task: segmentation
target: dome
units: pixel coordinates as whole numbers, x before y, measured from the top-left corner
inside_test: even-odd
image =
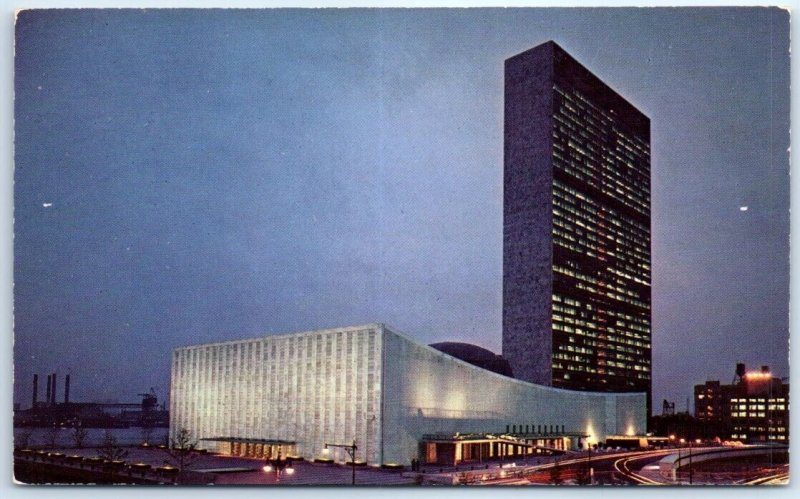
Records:
[[[485,348],[472,344],[460,342],[440,342],[429,345],[429,346],[446,354],[473,365],[509,377],[513,377],[512,370],[507,360]]]

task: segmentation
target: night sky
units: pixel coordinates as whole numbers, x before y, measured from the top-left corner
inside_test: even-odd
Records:
[[[72,373],[71,400],[137,401],[136,394],[154,387],[162,400],[168,395],[170,351],[177,346],[382,321],[424,343],[451,340],[471,342],[499,352],[501,348],[503,121],[503,60],[551,38],[652,119],[653,338],[654,408],[666,397],[683,411],[692,386],[711,378],[731,382],[736,361],[772,367],[777,376],[788,376],[789,213],[789,14],[775,9],[459,10],[23,11],[17,21],[15,93],[15,401],[29,407],[32,373],[40,374],[40,400],[46,374],[58,371],[61,400],[64,374]]]

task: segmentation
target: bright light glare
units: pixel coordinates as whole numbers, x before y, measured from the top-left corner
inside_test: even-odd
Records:
[[[740,211],[744,212],[748,210],[748,206],[740,206]]]
[[[295,469],[290,467],[285,470],[286,474],[291,475],[294,473]]]
[[[264,472],[271,472],[273,469],[271,465],[266,465],[262,468]]]

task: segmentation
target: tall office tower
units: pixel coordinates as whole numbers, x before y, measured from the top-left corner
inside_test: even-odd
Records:
[[[510,363],[515,377],[535,383],[570,389],[619,392],[646,391],[650,415],[651,371],[650,120],[552,41],[505,60],[504,237],[503,284],[503,355]]]

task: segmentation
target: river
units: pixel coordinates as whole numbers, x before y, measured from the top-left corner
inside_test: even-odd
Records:
[[[48,447],[65,448],[76,447],[74,428],[59,428],[53,430],[49,428],[29,427],[14,428],[15,446],[34,448],[44,448]],[[139,445],[145,441],[145,434],[144,429],[137,427],[129,428],[85,428],[86,436],[83,442],[83,447],[94,447],[102,444],[107,433],[115,438],[118,445],[127,446]],[[166,443],[168,428],[156,427],[158,428],[149,428],[150,434],[148,440],[150,444],[157,445]],[[55,438],[55,446],[50,445],[51,438]]]

